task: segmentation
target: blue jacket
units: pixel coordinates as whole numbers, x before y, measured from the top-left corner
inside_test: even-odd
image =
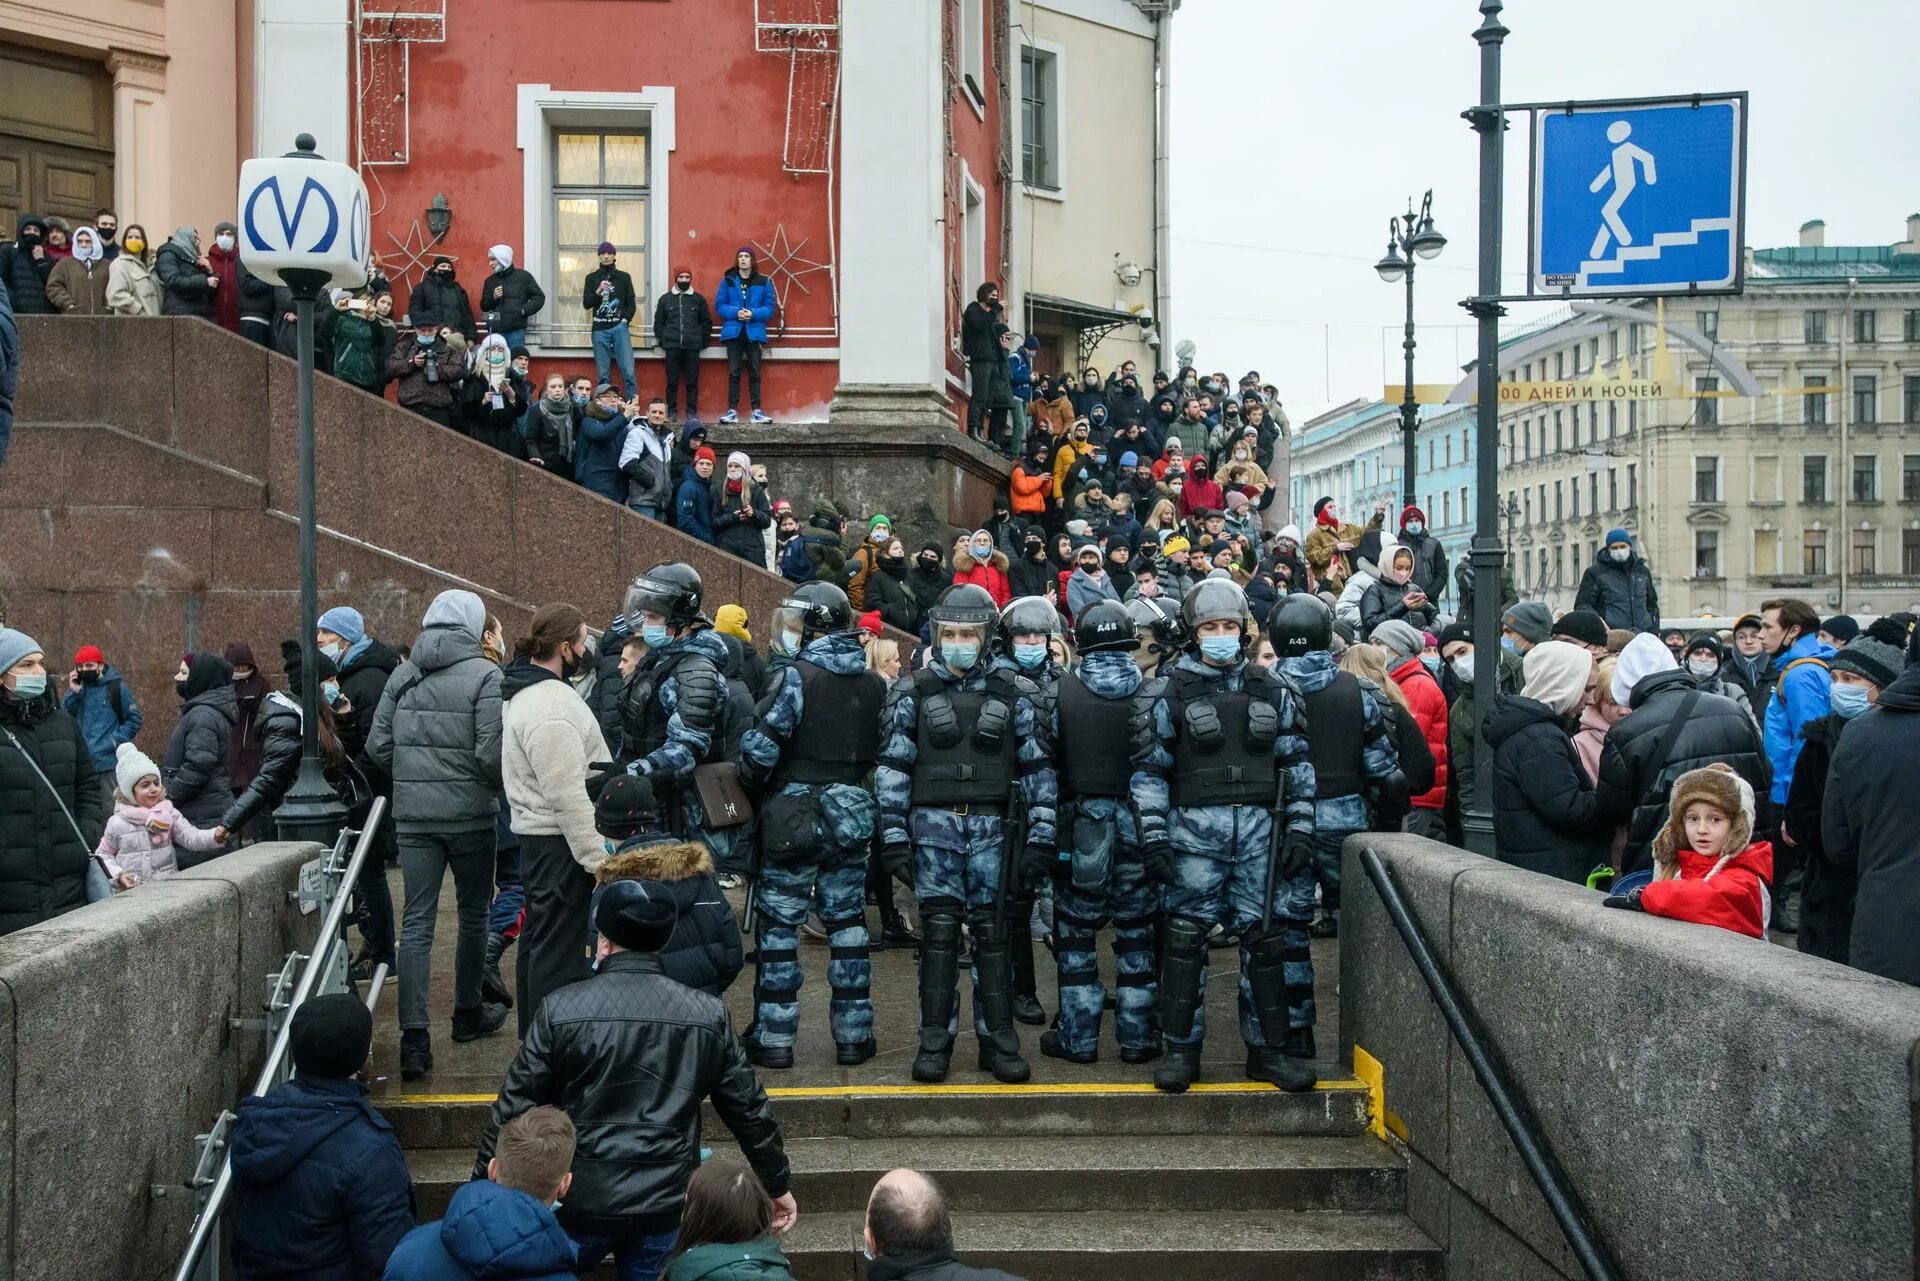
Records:
[[[132,692],[117,669],[109,665],[97,683],[66,694],[62,701],[62,709],[78,723],[91,753],[96,771],[111,775],[115,768],[117,746],[132,741],[143,725],[143,718]],[[114,711],[116,687],[118,691],[119,715]]]
[[[239,1277],[296,1281],[377,1281],[400,1239],[413,1227],[414,1205],[410,1178],[393,1128],[372,1105],[358,1081],[297,1076],[264,1096],[252,1096],[240,1102],[232,1142],[233,1191],[230,1214],[233,1257]]]
[[[775,313],[776,300],[773,288],[767,277],[755,270],[743,287],[736,266],[725,272],[715,293],[713,311],[722,322],[721,339],[726,342],[742,337],[743,325],[736,313],[743,307],[750,311],[752,319],[744,324],[745,337],[754,343],[765,343],[767,339],[766,325]]]
[[[716,540],[712,525],[713,503],[710,482],[700,477],[694,469],[689,468],[682,479],[675,500],[675,526],[680,532],[709,544],[714,544]]]
[[[20,358],[20,348],[18,332],[10,294],[4,282],[0,282],[0,463],[4,462],[10,437]]]
[[[1030,404],[1033,390],[1031,363],[1024,348],[1011,352],[1008,357],[1010,382],[1014,398],[1022,404]]]
[[[590,491],[617,503],[625,501],[626,479],[620,468],[620,459],[631,422],[617,410],[612,417],[602,420],[587,412],[581,416],[575,444],[574,475],[577,482]]]
[[[487,1180],[466,1183],[454,1192],[443,1220],[415,1228],[396,1247],[384,1273],[384,1281],[557,1281],[570,1281],[576,1274],[577,1247],[558,1222],[552,1210],[528,1194]]]
[[[781,575],[790,582],[801,583],[812,581],[815,567],[806,553],[806,544],[802,535],[789,540],[780,551],[778,567]]]
[[[1765,750],[1774,770],[1770,796],[1776,805],[1785,805],[1806,727],[1831,712],[1830,693],[1832,678],[1826,664],[1837,651],[1814,635],[1804,635],[1774,660],[1774,669],[1782,675],[1773,696],[1768,699],[1763,721]],[[1818,658],[1820,663],[1806,663],[1787,672],[1789,665],[1802,658]]]

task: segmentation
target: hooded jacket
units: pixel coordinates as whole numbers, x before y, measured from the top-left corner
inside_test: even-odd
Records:
[[[545,306],[546,296],[530,271],[510,264],[494,271],[483,282],[480,297],[480,310],[485,318],[490,332],[511,333],[526,330],[533,316]]]
[[[210,828],[219,824],[233,798],[229,775],[233,730],[238,718],[237,699],[231,682],[231,668],[218,654],[194,654],[183,689],[183,710],[161,762],[167,797],[194,826]]]
[[[44,246],[47,225],[39,215],[22,212],[17,221],[14,241],[0,247],[0,282],[10,294],[14,312],[18,315],[54,314],[54,308],[46,293],[46,284],[56,262],[50,252],[37,259],[32,256],[32,245],[26,244],[25,235],[30,228],[39,231],[37,244]]]
[[[1045,512],[1047,498],[1052,494],[1053,480],[1051,472],[1040,462],[1032,458],[1025,458],[1015,465],[1009,481],[1009,510],[1016,516],[1039,516]]]
[[[1604,545],[1596,555],[1593,564],[1583,573],[1573,608],[1590,610],[1600,614],[1610,628],[1620,628],[1638,632],[1658,632],[1660,616],[1657,593],[1650,569],[1633,548],[1625,565],[1612,562]]]
[[[65,694],[61,701],[62,709],[77,722],[89,746],[93,766],[97,772],[113,772],[118,745],[132,741],[144,724],[144,719],[133,694],[117,668],[108,665],[97,681]]]
[[[1767,841],[1754,842],[1725,862],[1684,848],[1675,851],[1679,872],[1677,877],[1652,882],[1641,891],[1640,904],[1650,914],[1722,928],[1757,939],[1764,939],[1768,908],[1768,893],[1764,886],[1773,876],[1773,846]]]
[[[398,652],[383,642],[370,637],[363,637],[361,641],[350,646],[336,664],[342,694],[352,708],[343,731],[344,736],[363,745],[371,733],[373,722],[386,686],[401,662]]]
[[[372,1105],[358,1081],[296,1075],[267,1094],[241,1100],[232,1136],[232,1250],[238,1276],[306,1281],[378,1281],[398,1243],[413,1226],[414,1204],[410,1177],[393,1128]]]
[[[1409,533],[1403,526],[1399,534],[1398,542],[1413,554],[1413,568],[1410,582],[1423,590],[1432,602],[1437,603],[1446,595],[1450,576],[1446,552],[1440,541],[1427,531],[1416,534]],[[1418,512],[1420,518],[1425,524],[1425,512]]]
[[[1394,542],[1382,547],[1379,564],[1381,571],[1365,589],[1360,602],[1361,636],[1370,636],[1381,623],[1391,619],[1402,619],[1417,630],[1430,630],[1436,612],[1432,601],[1417,607],[1410,607],[1404,602],[1413,580],[1410,575],[1406,582],[1396,582],[1389,572],[1394,556],[1402,550],[1413,558],[1413,551]]]
[[[647,880],[670,887],[678,916],[671,939],[658,955],[667,977],[694,989],[719,997],[732,985],[744,966],[744,952],[738,920],[717,881],[712,857],[704,844],[655,835],[632,840],[600,864],[595,877],[602,887],[616,880]]]
[[[1814,635],[1800,637],[1772,662],[1778,680],[1773,695],[1768,698],[1762,717],[1766,755],[1773,767],[1772,800],[1777,804],[1785,804],[1806,726],[1830,712],[1832,678],[1828,663],[1837,651]]]
[[[515,835],[563,836],[576,862],[589,874],[606,860],[604,842],[595,828],[592,804],[585,789],[590,765],[614,759],[595,713],[568,682],[522,656],[509,663],[501,676],[502,722],[501,773]]]
[[[466,289],[452,276],[444,283],[430,269],[414,288],[410,296],[406,320],[416,325],[426,318],[457,331],[471,344],[477,339],[477,329],[471,299]]]
[[[58,262],[49,274],[46,286],[49,302],[58,313],[70,315],[96,316],[109,314],[107,291],[111,264],[102,258],[83,260],[71,256]]]
[[[1412,797],[1411,804],[1416,808],[1438,810],[1444,807],[1448,778],[1449,708],[1437,684],[1416,655],[1391,667],[1390,676],[1401,689],[1434,761],[1434,781],[1429,789]]]
[[[125,872],[134,872],[143,883],[175,874],[181,866],[175,849],[211,854],[219,849],[211,830],[197,828],[181,816],[170,802],[163,800],[149,809],[126,802],[116,803],[94,852],[110,878],[116,878]],[[156,833],[150,825],[155,819],[168,824],[166,830]]]
[[[663,1281],[791,1281],[791,1267],[777,1242],[770,1237],[751,1241],[725,1244],[709,1243],[691,1247],[670,1265],[663,1277]]]
[[[88,858],[102,831],[102,800],[86,741],[73,719],[58,709],[51,691],[25,702],[0,691],[0,773],[0,934],[6,934],[85,905]],[[61,807],[73,815],[85,843],[76,840]],[[28,756],[53,785],[52,793],[29,763]]]
[[[501,670],[482,656],[479,630],[484,627],[484,608],[470,592],[443,592],[428,609],[409,659],[400,665],[383,691],[366,747],[368,756],[393,779],[395,831],[443,833],[492,830],[497,818],[502,766]]]
[[[1913,929],[1913,905],[1920,896],[1920,844],[1913,839],[1917,815],[1912,763],[1920,741],[1920,666],[1912,666],[1881,693],[1876,706],[1852,719],[1834,751],[1822,816],[1822,844],[1828,864],[1854,874],[1858,883],[1849,947],[1849,963],[1860,970],[1910,984],[1920,984],[1920,932]]]
[[[1600,805],[1574,750],[1566,720],[1538,701],[1517,695],[1497,699],[1486,715],[1482,731],[1494,750],[1491,795],[1497,856],[1502,862],[1581,884],[1606,852],[1607,829],[1599,822]]]
[[[724,272],[714,295],[713,310],[722,321],[721,340],[730,342],[743,337],[752,343],[765,343],[767,339],[767,324],[776,311],[776,299],[770,280],[755,267],[743,282],[737,264]],[[743,323],[736,314],[743,308],[750,312],[750,319]]]
[[[191,227],[180,227],[155,255],[154,270],[162,290],[161,314],[171,316],[194,316],[211,321],[215,319],[213,291],[207,283],[213,272],[199,266],[199,257],[194,248],[194,233]]]
[[[992,596],[997,606],[1003,607],[1012,600],[1008,576],[1008,560],[1004,554],[996,550],[984,561],[978,559],[969,551],[955,554],[952,584],[971,583],[985,588]]]
[[[560,1226],[553,1211],[529,1194],[489,1180],[477,1180],[456,1188],[442,1221],[422,1225],[407,1234],[392,1253],[382,1281],[571,1281],[576,1275],[578,1247]]]

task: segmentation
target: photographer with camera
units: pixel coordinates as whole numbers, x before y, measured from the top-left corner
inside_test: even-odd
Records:
[[[412,342],[395,342],[385,366],[388,378],[398,382],[398,402],[401,407],[445,426],[451,426],[456,384],[465,376],[464,359],[446,342],[437,316],[416,314],[413,318],[416,331]]]

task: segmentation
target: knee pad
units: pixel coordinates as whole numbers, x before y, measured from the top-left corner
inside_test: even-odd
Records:
[[[1183,916],[1169,916],[1165,923],[1165,945],[1168,953],[1190,954],[1204,951],[1209,929],[1207,925],[1194,918]]]
[[[1257,933],[1244,940],[1250,958],[1256,962],[1276,966],[1288,959],[1285,935],[1280,929],[1273,929],[1262,933]]]

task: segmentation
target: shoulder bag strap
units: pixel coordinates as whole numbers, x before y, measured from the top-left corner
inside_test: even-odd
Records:
[[[45,774],[31,753],[26,750],[11,730],[0,725],[0,733],[14,749],[20,753],[34,773],[56,802],[83,851],[90,855],[93,849],[80,830],[71,811],[58,791]]]
[[[1676,714],[1669,722],[1662,734],[1654,760],[1656,768],[1655,783],[1657,789],[1659,774],[1664,768],[1679,732],[1689,718],[1701,695],[1701,691],[1696,687],[1688,693],[1681,703]]]

